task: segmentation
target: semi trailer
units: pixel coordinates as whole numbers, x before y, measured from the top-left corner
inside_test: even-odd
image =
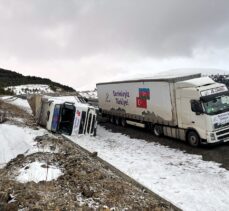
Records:
[[[57,97],[37,95],[33,95],[28,98],[28,101],[31,107],[36,120],[38,124],[42,126],[48,130],[55,133],[59,133],[69,135],[79,135],[83,134],[96,135],[96,128],[97,124],[96,117],[96,111],[94,107],[87,104],[81,101],[78,97],[74,96]]]
[[[127,124],[149,129],[153,131],[156,136],[166,136],[186,141],[193,146],[197,146],[200,144],[210,144],[229,141],[229,93],[227,87],[223,84],[215,82],[208,77],[201,77],[201,74],[194,74],[178,77],[153,78],[134,80],[130,80],[100,83],[97,84],[99,109],[101,114],[109,118],[111,122],[125,126]]]

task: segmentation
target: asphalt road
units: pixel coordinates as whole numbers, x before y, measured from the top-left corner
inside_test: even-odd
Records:
[[[228,171],[229,169],[229,141],[228,143],[220,144],[212,146],[201,146],[197,148],[194,148],[190,146],[185,142],[179,140],[166,137],[156,137],[149,131],[137,127],[129,126],[125,127],[125,128],[121,126],[117,126],[108,122],[104,121],[99,123],[101,125],[115,133],[120,133],[130,136],[128,137],[139,139],[143,139],[149,142],[156,142],[169,147],[171,148],[178,149],[187,153],[199,155],[202,155],[202,159],[208,161],[213,161],[219,163],[222,167],[227,169]]]

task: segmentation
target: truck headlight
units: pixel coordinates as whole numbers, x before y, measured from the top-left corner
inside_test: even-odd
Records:
[[[215,134],[214,133],[210,133],[210,137],[212,141],[216,140]]]

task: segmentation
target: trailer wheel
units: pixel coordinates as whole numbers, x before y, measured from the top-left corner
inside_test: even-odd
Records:
[[[120,121],[119,117],[115,117],[115,124],[118,125],[119,125]]]
[[[127,119],[123,118],[122,117],[121,122],[122,127],[126,127],[126,120]]]
[[[194,131],[189,131],[191,132],[188,132],[187,136],[187,140],[190,145],[194,147],[195,147],[199,146],[200,142],[200,139],[198,134]]]
[[[109,119],[110,119],[110,123],[114,123],[114,116],[110,116]]]
[[[94,131],[93,136],[96,136],[97,134],[97,128],[94,128]]]
[[[154,125],[153,129],[154,135],[158,137],[163,135],[163,130],[162,126],[158,125]]]

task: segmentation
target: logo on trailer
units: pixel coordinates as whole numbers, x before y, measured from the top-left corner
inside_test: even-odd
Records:
[[[150,89],[148,88],[139,88],[139,98],[149,100],[150,98]]]
[[[139,97],[136,98],[136,106],[139,108],[145,108],[146,110],[147,106],[147,100],[150,100],[150,89],[148,88],[139,88]]]
[[[77,110],[76,114],[78,115],[76,116],[80,116],[81,112],[80,114],[80,111]]]

